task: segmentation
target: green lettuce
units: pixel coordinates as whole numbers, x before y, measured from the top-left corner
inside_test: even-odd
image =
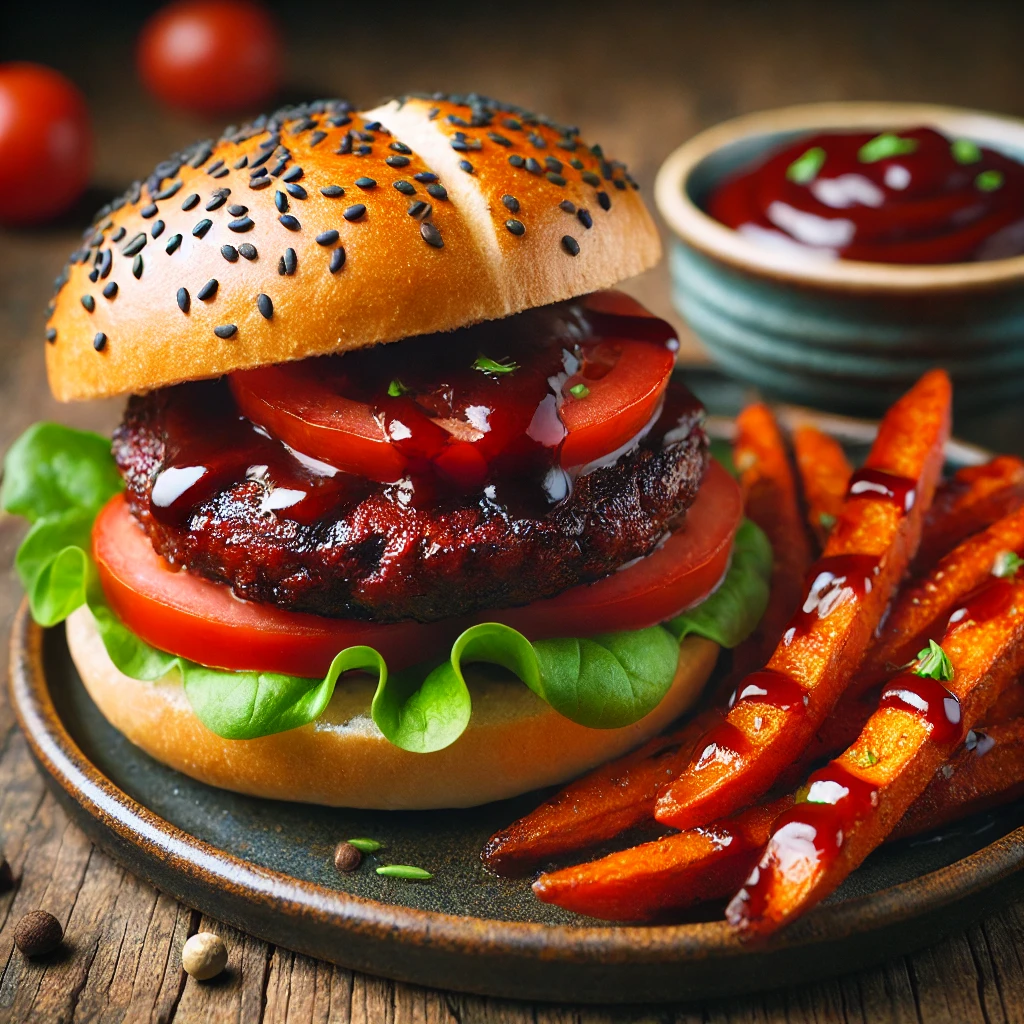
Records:
[[[219,670],[150,647],[121,622],[106,603],[90,553],[91,526],[101,506],[123,487],[105,438],[44,422],[33,427],[14,443],[6,456],[0,504],[5,511],[26,517],[32,525],[16,556],[16,566],[28,595],[33,616],[43,626],[54,626],[83,604],[88,606],[112,663],[126,676],[149,682],[177,672],[196,716],[217,735],[241,741],[293,729],[316,720],[325,709],[341,676],[353,670],[376,675],[377,683],[369,714],[388,741],[414,753],[436,751],[453,743],[467,727],[473,707],[463,668],[468,663],[486,663],[507,669],[563,716],[591,728],[617,728],[639,721],[662,701],[676,673],[680,641],[688,635],[702,635],[724,646],[735,646],[751,632],[766,607],[772,553],[762,532],[746,521],[737,535],[730,567],[719,588],[702,603],[661,626],[576,639],[530,641],[509,626],[488,622],[468,628],[455,640],[448,660],[391,673],[378,651],[362,645],[341,650],[322,681],[276,673]]]

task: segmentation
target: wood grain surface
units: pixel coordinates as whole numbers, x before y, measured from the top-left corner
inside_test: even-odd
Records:
[[[445,12],[391,2],[343,19],[339,5],[280,8],[290,46],[290,99],[343,94],[363,104],[407,88],[478,89],[582,125],[585,135],[629,162],[648,189],[658,164],[676,144],[705,125],[743,111],[808,100],[889,98],[953,103],[1024,114],[1024,4],[805,3],[787,0],[781,3],[518,5],[513,12],[461,2]],[[1013,1024],[1024,1021],[1024,905],[1012,905],[961,936],[869,972],[780,992],[689,1006],[605,1010],[526,1006],[403,986],[332,967],[269,945],[201,917],[124,872],[69,824],[32,764],[2,687],[0,691],[0,846],[13,865],[18,885],[0,898],[0,1022],[174,1021],[180,1024],[331,1021],[370,1024],[609,1024],[613,1022],[713,1022]],[[131,39],[143,12],[137,5],[22,6],[0,29],[0,60],[31,57],[63,68],[86,88],[99,140],[95,192],[76,214],[40,231],[0,234],[0,452],[28,424],[43,417],[108,431],[117,420],[119,401],[61,408],[50,398],[42,372],[42,326],[49,285],[94,207],[184,143],[214,127],[160,111],[141,95],[132,74]],[[43,962],[28,962],[13,947],[12,933],[21,915],[40,906],[55,914],[67,928],[62,951]],[[219,931],[230,949],[229,970],[212,984],[187,980],[180,968],[181,945],[198,928]],[[1010,409],[958,428],[972,439],[1016,451],[1024,449],[1022,413]],[[0,623],[5,636],[20,592],[10,564],[23,526],[0,519]],[[662,268],[631,286],[658,313],[672,317]],[[697,344],[686,334],[689,355],[697,357]]]

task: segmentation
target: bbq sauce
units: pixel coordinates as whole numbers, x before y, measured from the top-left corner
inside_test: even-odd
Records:
[[[1003,258],[1024,253],[1024,164],[966,139],[951,139],[929,128],[920,127],[894,132],[830,132],[802,138],[724,181],[711,195],[707,208],[712,217],[766,247],[832,258],[906,264],[944,264]]]
[[[883,687],[878,708],[894,708],[917,715],[931,726],[931,739],[940,744],[950,743],[959,740],[962,733],[960,704],[958,698],[937,680],[910,672],[898,676]]]
[[[847,493],[849,497],[866,497],[885,500],[893,504],[905,515],[915,506],[917,482],[906,477],[888,473],[877,469],[861,468],[852,474]]]
[[[807,578],[806,597],[802,606],[791,620],[784,637],[787,644],[811,631],[817,623],[851,600],[862,598],[872,591],[873,582],[879,571],[879,563],[874,556],[854,554],[824,557],[812,566]]]
[[[748,702],[769,705],[782,711],[796,708],[801,710],[807,706],[808,694],[796,681],[787,675],[772,669],[763,669],[747,675],[730,699],[729,706],[731,708],[742,702]]]
[[[1008,611],[1013,602],[1015,588],[1009,580],[995,578],[975,590],[964,599],[963,603],[951,612],[946,629],[951,629],[971,622],[981,624]]]

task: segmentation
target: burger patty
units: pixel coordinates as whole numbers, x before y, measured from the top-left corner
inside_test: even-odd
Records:
[[[408,486],[360,480],[350,496],[310,522],[298,522],[267,498],[274,485],[250,469],[245,451],[238,452],[236,471],[178,521],[169,521],[152,503],[154,483],[182,446],[182,417],[173,415],[176,404],[187,400],[190,389],[223,388],[215,403],[232,406],[226,386],[206,384],[185,384],[130,399],[123,422],[114,435],[113,453],[126,483],[132,512],[144,527],[155,549],[173,564],[230,586],[240,598],[319,615],[389,622],[404,620],[432,621],[494,608],[522,605],[598,579],[654,549],[666,532],[677,524],[696,495],[708,461],[702,408],[680,384],[672,383],[660,417],[642,441],[611,464],[575,478],[568,494],[556,502],[536,499],[541,488],[500,481],[480,495],[449,495],[420,503],[409,498]],[[260,443],[292,459],[282,444],[262,437]],[[202,406],[212,405],[207,391]]]

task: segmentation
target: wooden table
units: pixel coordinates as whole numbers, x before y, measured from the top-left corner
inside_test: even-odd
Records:
[[[344,95],[365,103],[406,88],[478,89],[582,124],[585,135],[631,163],[645,187],[668,150],[700,127],[741,111],[813,99],[884,98],[946,102],[1024,113],[1024,63],[1020,58],[1024,7],[994,4],[903,6],[715,3],[699,10],[595,3],[572,13],[523,6],[504,17],[383,4],[354,18],[337,17],[337,6],[287,13],[293,96]],[[0,694],[0,842],[20,879],[14,892],[0,896],[0,1022],[144,1020],[185,1022],[334,1021],[380,1024],[510,1022],[754,1022],[1024,1022],[1024,905],[1010,906],[967,933],[870,972],[778,993],[683,1007],[619,1010],[533,1007],[420,989],[359,975],[292,954],[204,919],[124,872],[70,825],[34,768],[2,687]],[[84,85],[92,104],[100,146],[93,205],[211,126],[160,113],[136,89],[129,60],[134,8],[114,4],[100,31],[96,5],[22,12],[0,35],[0,59],[30,57],[59,65]],[[47,392],[42,369],[43,309],[51,281],[91,211],[83,209],[60,224],[37,232],[0,235],[0,451],[31,421],[46,417],[106,431],[117,421],[120,401],[59,408]],[[42,905],[67,925],[66,950],[47,963],[28,963],[12,947],[12,930],[22,914]],[[199,927],[222,932],[230,949],[229,971],[219,982],[188,981],[180,969],[180,947]],[[5,633],[20,592],[10,564],[23,526],[0,520],[0,613]],[[1019,450],[1024,446],[1019,414],[966,425],[972,438]],[[658,312],[671,317],[663,268],[636,282],[633,290]]]

